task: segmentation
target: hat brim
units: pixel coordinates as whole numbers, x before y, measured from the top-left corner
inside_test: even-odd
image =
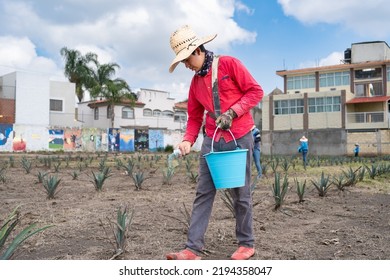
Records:
[[[195,49],[202,45],[207,43],[213,40],[217,35],[218,34],[214,34],[214,35],[207,36],[200,39],[191,44],[190,47],[184,49],[179,53],[177,55],[173,60],[169,68],[169,72],[172,73],[178,64],[183,60],[189,57]]]

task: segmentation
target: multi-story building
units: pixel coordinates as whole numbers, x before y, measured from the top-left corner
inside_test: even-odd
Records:
[[[357,142],[361,146],[361,154],[390,154],[390,49],[386,42],[380,41],[355,43],[344,52],[344,58],[341,63],[336,65],[290,70],[277,71],[276,74],[283,78],[284,82],[283,90],[276,89],[263,99],[262,144],[262,153],[267,154],[279,154],[290,155],[296,153],[300,136],[305,135],[309,140],[309,150],[312,155],[345,155],[352,154],[353,148]]]
[[[119,104],[115,104],[114,108],[105,100],[95,100],[78,103],[78,119],[85,127],[108,128],[112,126],[116,128],[125,128],[138,129],[136,128],[183,130],[187,120],[186,106],[180,106],[181,103],[176,104],[174,99],[169,97],[169,92],[150,89],[145,89],[141,88],[137,93],[137,100],[134,105],[125,100]],[[111,110],[114,110],[114,120],[112,125],[111,114]]]

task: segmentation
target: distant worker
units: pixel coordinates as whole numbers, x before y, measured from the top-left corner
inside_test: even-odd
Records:
[[[306,170],[307,162],[308,144],[308,139],[304,136],[302,136],[300,140],[300,145],[298,149],[298,153],[299,151],[302,155],[303,165],[304,163],[304,167]]]
[[[360,148],[359,144],[357,142],[355,145],[354,152],[354,156],[357,157],[359,156]]]
[[[256,167],[257,171],[257,178],[261,178],[262,176],[262,170],[260,158],[261,150],[260,151],[261,138],[260,131],[255,125],[252,129],[252,134],[254,142],[253,155],[253,161]]]

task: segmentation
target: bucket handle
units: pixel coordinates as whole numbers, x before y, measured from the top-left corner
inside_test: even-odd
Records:
[[[217,130],[219,129],[223,130],[219,127],[221,126],[217,126],[214,132],[211,145],[211,153],[213,153],[213,147],[214,141],[216,134]],[[236,140],[233,134],[229,128],[228,130],[230,133],[235,143],[236,147],[237,149],[238,147],[238,145]]]

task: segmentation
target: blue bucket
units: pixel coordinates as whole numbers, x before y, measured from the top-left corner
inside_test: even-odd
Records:
[[[242,187],[245,185],[246,169],[246,165],[247,155],[248,149],[242,149],[238,148],[238,146],[236,150],[227,151],[215,152],[213,150],[214,139],[216,134],[217,128],[213,136],[211,147],[211,152],[204,155],[211,174],[212,179],[214,183],[216,189],[233,188]],[[237,147],[237,143],[233,135],[230,130],[229,130],[235,142]]]

